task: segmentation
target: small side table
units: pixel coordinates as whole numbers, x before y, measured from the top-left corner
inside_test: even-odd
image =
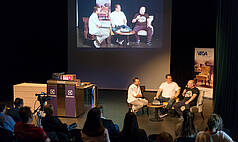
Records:
[[[154,118],[150,118],[149,120],[154,122],[158,122],[164,120],[162,119],[158,116],[158,114],[159,109],[163,108],[164,107],[166,106],[164,105],[154,105],[150,103],[146,106],[149,108],[154,108],[155,110]]]
[[[134,35],[135,33],[135,31],[127,32],[122,32],[118,30],[117,32],[116,30],[116,34],[124,36],[127,36],[127,45],[129,45],[129,37],[130,35]]]

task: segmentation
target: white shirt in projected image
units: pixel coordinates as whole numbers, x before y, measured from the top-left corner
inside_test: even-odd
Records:
[[[101,30],[100,29],[99,27],[101,26],[101,24],[99,20],[98,15],[96,13],[92,13],[90,17],[89,18],[89,24],[88,22],[89,26],[89,32],[92,36],[93,35]]]
[[[131,84],[129,88],[128,89],[128,95],[127,102],[130,103],[138,99],[135,97],[139,94],[141,94],[141,91],[140,86],[136,86],[135,84]]]
[[[111,21],[112,25],[112,27],[124,25],[126,24],[124,23],[126,19],[126,18],[125,14],[121,11],[119,12],[115,11],[111,13],[110,16]]]
[[[176,84],[178,83],[173,82],[169,83],[165,82],[161,84],[159,88],[162,89],[162,96],[166,98],[172,98],[170,97],[175,96],[176,92],[177,91],[181,88]]]

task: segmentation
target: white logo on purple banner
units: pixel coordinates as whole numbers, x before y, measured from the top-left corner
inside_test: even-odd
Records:
[[[72,96],[73,94],[73,90],[68,90],[68,96]]]
[[[55,89],[50,89],[50,95],[55,95]]]

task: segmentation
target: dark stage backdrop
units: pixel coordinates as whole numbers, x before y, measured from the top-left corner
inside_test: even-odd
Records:
[[[50,79],[53,72],[60,72],[67,71],[67,1],[47,0],[36,1],[28,0],[20,1],[14,0],[12,1],[4,1],[3,7],[4,13],[1,19],[2,28],[1,33],[4,36],[1,40],[1,78],[1,86],[0,101],[12,101],[13,97],[13,85],[16,84],[25,82],[42,83],[46,83],[47,80]]]
[[[132,77],[137,76],[141,79],[141,83],[146,86],[146,89],[158,89],[159,85],[164,79],[165,74],[170,73],[170,57],[171,35],[171,19],[172,5],[171,0],[163,0],[163,14],[164,12],[163,21],[163,29],[164,35],[162,48],[140,49],[88,49],[84,49],[76,48],[75,17],[75,1],[69,1],[69,31],[68,66],[68,73],[76,73],[82,81],[89,81],[98,85],[99,88],[108,89],[127,89],[128,85],[132,82]],[[129,6],[126,1],[120,0],[124,3],[125,7]],[[139,10],[137,9],[131,11],[137,12]],[[85,5],[85,7],[88,6],[92,7],[94,6],[89,5]],[[80,3],[85,4],[83,0]],[[134,7],[138,3],[134,3]],[[89,13],[93,12],[89,9]],[[78,23],[82,25],[82,22]],[[81,4],[81,8],[83,7]],[[157,27],[153,27],[156,29]]]
[[[238,0],[219,0],[218,10],[217,29],[217,34],[216,57],[216,68],[217,72],[216,77],[216,85],[215,92],[216,96],[215,103],[215,112],[221,115],[223,119],[224,123],[224,127],[227,128],[231,131],[233,138],[236,138],[236,142],[238,139],[238,99],[238,74],[237,76],[238,70],[238,39],[237,41],[238,33],[238,8],[237,10]]]
[[[194,48],[215,48],[216,40],[216,0],[208,0],[210,1],[202,0],[183,0],[181,1],[173,0],[172,5],[173,9],[172,12],[172,24],[171,59],[171,73],[173,76],[174,80],[178,82],[178,83],[183,89],[187,82],[187,81],[195,77],[193,72],[194,70]]]

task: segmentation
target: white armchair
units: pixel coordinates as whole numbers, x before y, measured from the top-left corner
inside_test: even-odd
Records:
[[[197,104],[196,106],[192,106],[190,109],[190,112],[197,113],[195,112],[200,112],[202,118],[204,121],[203,108],[203,99],[205,91],[201,90],[200,89],[200,93],[198,97]]]

